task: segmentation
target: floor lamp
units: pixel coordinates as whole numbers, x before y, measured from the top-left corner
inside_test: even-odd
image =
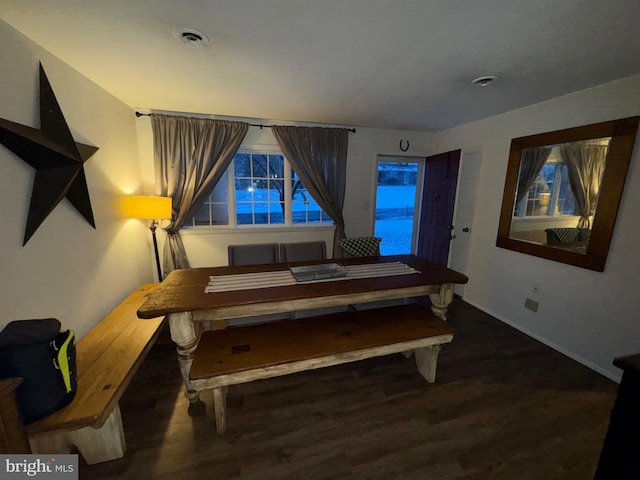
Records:
[[[158,220],[171,218],[172,210],[172,205],[171,198],[167,197],[145,196],[131,196],[126,198],[127,206],[127,216],[133,218],[151,220],[150,229],[152,234],[158,277],[158,281],[162,282],[162,273],[156,236],[156,229],[158,224]]]

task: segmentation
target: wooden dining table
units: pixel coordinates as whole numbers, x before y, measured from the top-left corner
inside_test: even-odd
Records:
[[[139,319],[148,319],[160,316],[168,316],[172,341],[176,343],[179,366],[186,389],[185,394],[191,403],[198,402],[198,394],[190,385],[189,372],[202,330],[225,328],[225,321],[229,319],[290,312],[328,307],[334,307],[413,297],[429,296],[433,313],[446,321],[447,309],[453,298],[454,284],[464,284],[469,280],[465,275],[412,255],[346,258],[311,262],[181,269],[172,271],[137,311]],[[336,262],[348,272],[344,277],[308,282],[297,282],[288,269],[292,267]],[[230,285],[220,290],[210,286]]]

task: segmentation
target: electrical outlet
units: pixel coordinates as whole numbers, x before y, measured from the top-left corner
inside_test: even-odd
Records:
[[[538,311],[539,303],[529,298],[526,298],[525,301],[524,307],[529,310],[535,313]]]

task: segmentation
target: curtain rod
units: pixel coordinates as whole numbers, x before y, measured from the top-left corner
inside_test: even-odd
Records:
[[[256,124],[248,123],[249,126],[259,127],[260,129],[267,128],[271,128],[274,126],[270,125]],[[137,112],[136,110],[135,115],[136,117],[147,116],[151,116],[151,114],[149,113],[145,113]],[[353,133],[357,133],[355,128],[350,128],[352,129],[345,129],[348,131]]]

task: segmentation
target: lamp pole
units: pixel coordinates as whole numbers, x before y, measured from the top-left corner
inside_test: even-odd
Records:
[[[160,261],[159,256],[157,240],[156,236],[157,220],[152,220],[150,228],[152,235],[156,262],[158,277],[158,281],[162,283],[162,274]]]

